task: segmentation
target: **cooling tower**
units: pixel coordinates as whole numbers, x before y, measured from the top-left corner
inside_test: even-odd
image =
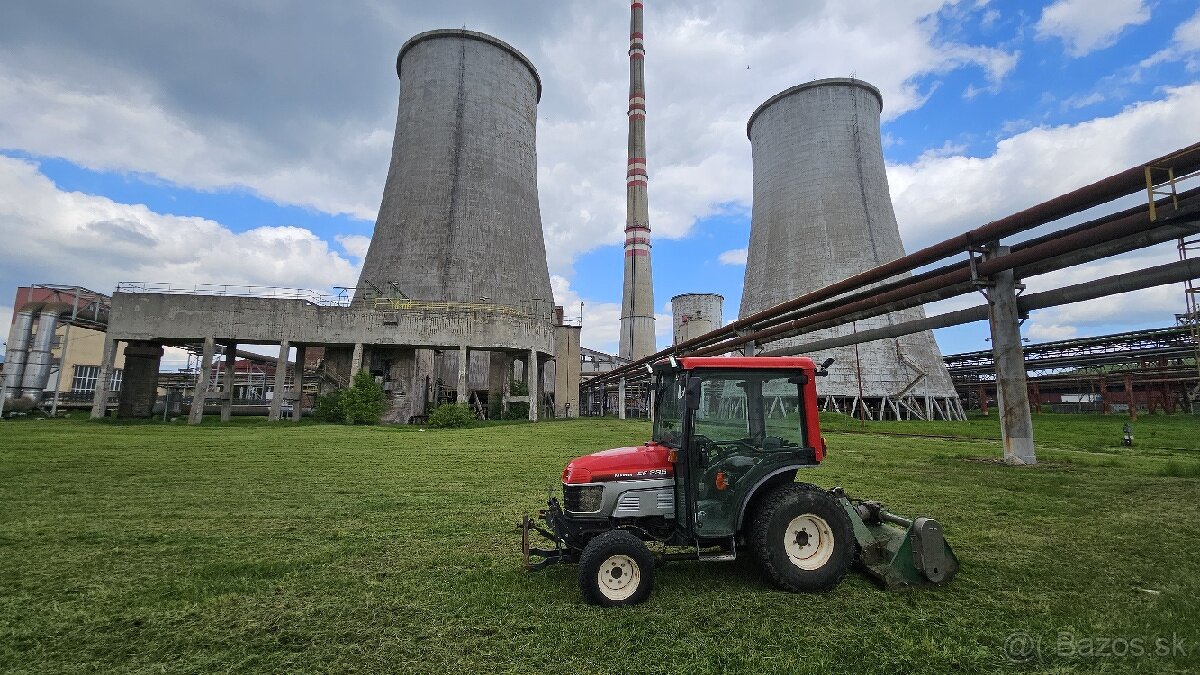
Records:
[[[753,151],[753,216],[740,316],[746,316],[905,255],[892,205],[883,160],[880,129],[881,95],[875,87],[855,79],[824,79],[796,86],[771,97],[751,115],[747,128]],[[961,418],[963,412],[931,331],[812,354],[815,359],[835,358],[830,374],[817,384],[825,407],[881,419],[887,417]],[[918,307],[771,344],[771,349],[924,318],[924,310]],[[865,409],[858,409],[860,386]]]
[[[675,295],[672,299],[673,331],[673,344],[677,344],[704,334],[723,325],[723,296],[716,294],[705,294],[696,293]]]
[[[532,310],[549,320],[553,303],[543,239],[536,182],[535,121],[542,86],[533,64],[513,47],[489,35],[463,30],[436,30],[417,35],[404,44],[396,61],[401,91],[392,155],[380,210],[358,284],[357,298],[379,296],[441,302],[497,304]]]

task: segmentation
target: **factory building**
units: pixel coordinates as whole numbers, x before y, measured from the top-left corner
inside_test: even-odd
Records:
[[[740,315],[745,317],[905,255],[890,197],[883,159],[880,129],[882,96],[874,86],[856,79],[823,79],[792,87],[768,99],[751,115],[747,127],[753,154],[753,206],[751,234]],[[931,331],[835,349],[811,355],[818,361],[831,357],[836,361],[817,387],[825,408],[876,419],[892,418],[961,419],[965,416]],[[919,307],[771,343],[776,348],[924,318],[924,310]]]
[[[114,295],[101,372],[112,372],[118,343],[125,343],[126,372],[121,397],[127,416],[146,416],[153,404],[157,368],[164,345],[190,346],[203,354],[199,372],[209,373],[217,347],[230,354],[247,344],[278,346],[281,363],[296,349],[294,381],[301,381],[300,366],[317,358],[309,377],[324,391],[348,386],[358,371],[369,371],[389,394],[386,422],[422,421],[434,404],[446,399],[474,405],[482,413],[501,414],[512,404],[527,404],[530,420],[548,411],[577,416],[578,393],[561,396],[548,408],[547,390],[577,391],[577,369],[570,367],[547,373],[548,362],[579,363],[579,328],[555,321],[537,194],[535,130],[541,85],[535,66],[515,48],[491,36],[466,30],[437,30],[416,35],[401,47],[396,63],[400,92],[393,152],[374,235],[352,298],[283,289],[247,289],[239,295],[222,286],[218,293],[141,283],[121,284]],[[200,377],[195,399],[218,402],[223,420],[231,415],[235,380],[234,361],[229,359],[219,387]],[[269,416],[278,420],[288,396],[273,396]],[[282,392],[287,369],[278,368],[274,390]],[[203,405],[191,406],[191,421],[202,419]],[[295,405],[291,417],[298,420],[302,406]]]

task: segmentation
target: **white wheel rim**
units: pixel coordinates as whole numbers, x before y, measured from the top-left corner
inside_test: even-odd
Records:
[[[640,567],[631,557],[621,554],[609,557],[601,564],[597,574],[597,579],[599,588],[606,598],[614,601],[625,600],[632,596],[640,585]]]
[[[833,554],[835,541],[830,525],[822,518],[813,514],[803,514],[791,520],[784,533],[784,546],[790,561],[798,568],[809,571],[819,569],[829,561]]]

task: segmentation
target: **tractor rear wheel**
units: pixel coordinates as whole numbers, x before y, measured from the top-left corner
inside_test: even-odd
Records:
[[[853,561],[856,547],[851,523],[848,516],[829,493],[813,486],[801,484],[791,484],[780,487],[765,495],[757,510],[751,533],[751,544],[765,577],[781,589],[793,592],[825,592],[836,586],[845,575]]]
[[[645,601],[649,596],[653,587],[655,567],[653,555],[644,543],[631,533],[621,530],[615,530],[595,536],[585,547],[579,560],[579,583],[584,599],[589,603],[608,607],[634,605]]]

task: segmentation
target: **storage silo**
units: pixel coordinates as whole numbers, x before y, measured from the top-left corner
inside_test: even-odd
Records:
[[[747,127],[753,154],[753,216],[740,316],[747,316],[905,255],[891,200],[884,165],[880,129],[882,97],[877,88],[858,79],[823,79],[792,87],[768,99],[751,115]],[[817,383],[824,407],[878,419],[898,417],[961,418],[962,409],[931,331],[810,354],[816,359],[835,358],[828,377]],[[918,307],[771,343],[772,349],[923,318],[924,310]]]
[[[673,334],[673,344],[677,344],[704,334],[723,325],[723,295],[707,293],[689,293],[677,295],[672,298]]]

